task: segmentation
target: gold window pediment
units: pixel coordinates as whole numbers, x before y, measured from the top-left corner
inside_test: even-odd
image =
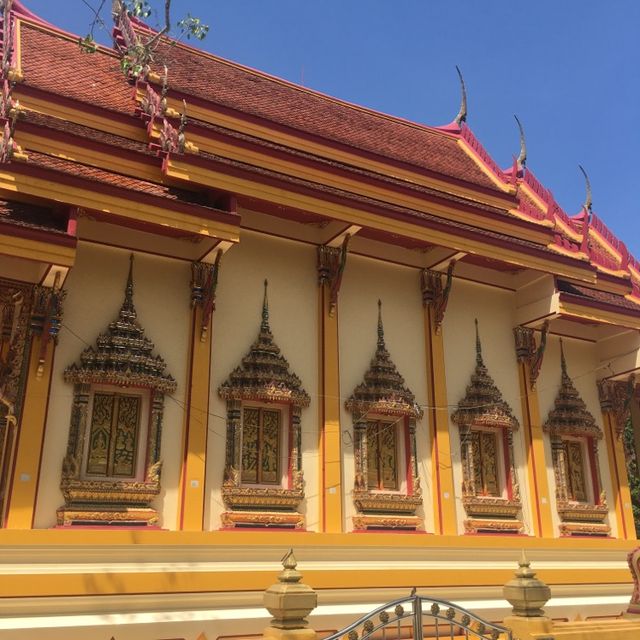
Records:
[[[227,403],[227,423],[225,465],[222,490],[223,501],[228,509],[222,516],[222,524],[226,527],[251,526],[304,527],[304,517],[297,511],[305,495],[301,455],[301,411],[309,405],[310,399],[298,376],[293,373],[275,341],[270,327],[266,280],[261,321],[257,337],[240,363],[217,391]]]
[[[133,259],[132,255],[123,303],[116,319],[108,325],[106,332],[98,336],[95,346],[90,346],[82,352],[79,362],[68,367],[64,373],[65,381],[75,385],[67,452],[63,461],[61,487],[66,503],[58,509],[58,523],[62,525],[123,523],[155,525],[160,517],[150,503],[160,492],[160,476],[161,472],[160,443],[165,394],[176,390],[176,381],[165,372],[166,364],[161,357],[153,354],[154,346],[138,322],[133,299]]]
[[[513,434],[519,427],[518,422],[487,369],[483,357],[478,328],[476,319],[476,364],[464,397],[459,402],[451,417],[459,429],[461,446],[462,474],[462,503],[468,516],[464,524],[467,533],[489,532],[501,532],[520,533],[525,529],[520,517],[522,506],[514,459]]]
[[[413,393],[406,387],[404,379],[398,371],[386,347],[382,320],[381,301],[378,302],[377,346],[369,367],[365,373],[363,382],[357,386],[344,405],[352,415],[354,423],[354,436],[355,473],[353,499],[358,512],[353,519],[354,529],[389,528],[415,529],[421,526],[422,520],[415,513],[422,504],[421,490],[417,467],[415,436],[416,420],[422,417],[423,411],[417,404]]]

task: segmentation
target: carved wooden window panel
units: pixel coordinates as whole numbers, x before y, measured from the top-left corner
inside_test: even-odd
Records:
[[[283,413],[280,409],[269,407],[243,406],[243,415],[241,461],[241,483],[248,484],[280,485],[281,481],[281,472],[283,417]]]
[[[369,490],[396,491],[400,488],[398,478],[399,463],[398,438],[396,424],[380,421],[368,421],[366,427],[367,453],[367,485]]]
[[[591,474],[586,455],[585,449],[588,443],[584,440],[574,439],[563,439],[562,444],[564,452],[565,476],[567,479],[567,496],[569,500],[574,502],[589,503],[591,500],[589,489],[589,478]]]
[[[85,440],[85,449],[83,461],[83,476],[87,478],[142,479],[147,452],[146,443],[149,399],[147,393],[123,393],[108,385],[95,385],[92,390]]]
[[[498,434],[494,431],[488,431],[471,431],[471,441],[473,459],[474,483],[478,495],[493,496],[497,497],[502,495],[500,476],[500,448],[498,438]]]

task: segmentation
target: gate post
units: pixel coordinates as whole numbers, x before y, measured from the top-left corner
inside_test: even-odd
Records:
[[[305,618],[317,605],[317,594],[312,588],[300,582],[302,574],[296,570],[297,562],[291,549],[282,560],[283,570],[278,576],[278,582],[267,589],[264,594],[263,601],[265,607],[273,617],[270,626],[263,631],[263,639],[268,640],[317,640],[317,635]]]
[[[508,582],[503,589],[504,598],[513,606],[513,614],[504,618],[503,625],[512,630],[515,636],[521,640],[528,640],[536,637],[542,639],[540,634],[549,634],[545,637],[552,639],[553,622],[549,617],[545,616],[542,607],[549,601],[551,594],[551,590],[544,582],[535,577],[536,573],[532,570],[523,550],[518,569],[515,573],[515,578]]]

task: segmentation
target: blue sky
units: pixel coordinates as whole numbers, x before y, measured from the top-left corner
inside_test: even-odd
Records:
[[[519,148],[514,112],[523,122],[527,138],[529,166],[552,192],[569,215],[578,212],[584,199],[584,182],[576,164],[584,165],[592,181],[594,210],[640,259],[640,204],[637,155],[640,145],[637,120],[640,97],[640,2],[636,0],[538,0],[526,3],[497,0],[174,0],[174,14],[177,19],[190,12],[212,27],[202,47],[214,53],[332,95],[417,122],[434,125],[451,122],[459,107],[459,88],[454,66],[458,64],[464,73],[469,97],[469,125],[499,164],[508,167]],[[91,15],[81,0],[23,0],[31,10],[55,24],[84,35]]]

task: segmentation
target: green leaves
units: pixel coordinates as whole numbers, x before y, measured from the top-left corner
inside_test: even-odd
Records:
[[[194,38],[201,41],[207,36],[209,29],[209,25],[203,24],[199,18],[195,17],[194,18],[189,12],[186,17],[178,22],[178,26],[181,32],[188,39]]]
[[[94,53],[97,49],[97,45],[92,35],[93,34],[88,33],[84,38],[80,38],[78,42],[81,50],[86,53]]]

